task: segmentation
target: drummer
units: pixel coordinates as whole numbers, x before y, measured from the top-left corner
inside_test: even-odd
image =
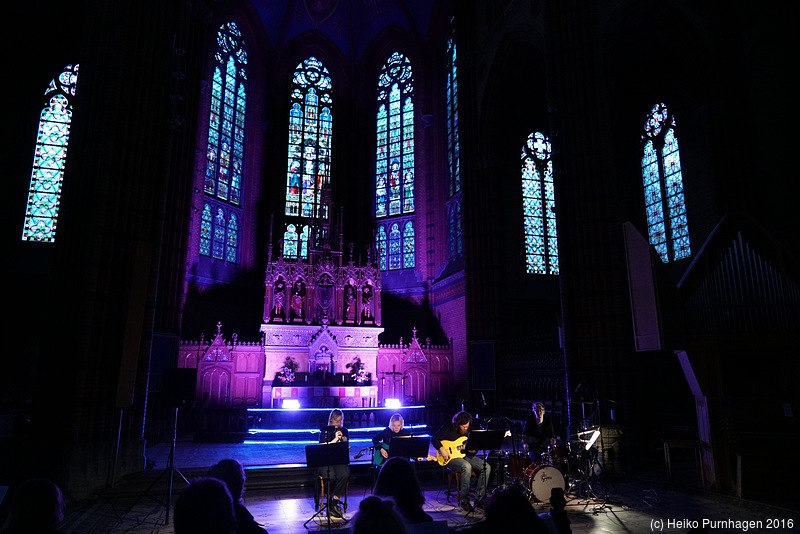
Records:
[[[524,426],[522,439],[523,445],[534,462],[541,461],[542,454],[547,453],[549,445],[555,446],[556,442],[556,436],[553,424],[549,414],[546,414],[545,405],[541,402],[534,402],[533,409]]]

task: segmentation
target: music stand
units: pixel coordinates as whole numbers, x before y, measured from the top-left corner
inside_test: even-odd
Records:
[[[388,453],[388,457],[419,458],[426,458],[430,450],[430,438],[418,436],[398,436],[390,439]]]
[[[470,451],[487,450],[498,450],[502,448],[505,434],[503,430],[473,430],[468,433],[468,438],[464,446],[464,450]]]
[[[502,449],[505,432],[502,430],[471,430],[468,435],[467,440],[464,445],[464,451],[476,451],[483,450],[487,452],[484,455],[484,463],[487,463],[486,457],[489,450],[498,450]],[[484,468],[479,476],[484,477],[485,482],[484,486],[485,492],[479,501],[485,500],[488,496],[488,480],[486,480],[486,469]]]
[[[319,511],[314,514],[304,523],[304,527],[316,517],[321,515],[324,512],[327,518],[328,529],[331,523],[330,504],[331,494],[330,473],[330,466],[335,465],[347,465],[350,463],[349,452],[349,447],[347,442],[340,442],[336,443],[323,443],[316,445],[308,445],[305,447],[307,466],[313,468],[318,468],[327,467],[327,473],[326,498],[325,503],[321,506]]]

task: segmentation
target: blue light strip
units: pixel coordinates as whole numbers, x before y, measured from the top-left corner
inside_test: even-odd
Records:
[[[331,408],[299,408],[295,409],[273,408],[248,408],[246,412],[296,412],[300,411],[313,412],[327,413],[331,411]],[[339,410],[344,412],[349,411],[360,411],[377,410],[384,411],[401,412],[405,410],[424,409],[425,405],[418,405],[414,406],[388,407],[346,408],[338,408]]]
[[[245,445],[272,445],[293,444],[302,445],[319,444],[318,441],[305,440],[301,441],[281,440],[245,440],[241,443]],[[352,444],[361,443],[372,443],[371,439],[362,438],[364,439],[352,439],[348,441]],[[430,434],[420,434],[416,437],[430,437]]]
[[[247,433],[254,434],[301,434],[305,433],[312,434],[319,434],[320,429],[286,429],[275,428],[271,429],[250,429]],[[349,433],[370,432],[376,433],[386,428],[382,426],[380,427],[368,427],[348,428]],[[427,428],[426,423],[421,425],[410,425],[403,427],[412,431]]]

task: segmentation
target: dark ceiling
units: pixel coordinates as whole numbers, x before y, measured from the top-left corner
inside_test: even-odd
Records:
[[[311,29],[319,29],[340,47],[341,51],[351,60],[357,61],[373,38],[387,26],[395,26],[409,31],[415,37],[426,38],[433,9],[437,2],[433,0],[251,0],[261,18],[271,45],[279,48],[295,37]]]

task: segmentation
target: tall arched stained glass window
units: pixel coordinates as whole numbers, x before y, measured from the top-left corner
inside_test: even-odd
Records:
[[[451,30],[451,35],[447,42],[447,75],[445,91],[446,97],[447,162],[447,193],[446,208],[448,216],[447,251],[448,259],[462,253],[462,204],[460,160],[458,89],[457,64],[457,51],[454,30]]]
[[[526,272],[533,274],[558,274],[559,270],[553,177],[552,149],[550,140],[542,133],[536,132],[529,135],[521,153],[522,171],[522,191],[525,238]]]
[[[217,33],[217,46],[214,71],[211,86],[211,95],[204,189],[205,196],[213,217],[204,211],[202,222],[200,254],[236,263],[238,254],[239,230],[242,214],[241,206],[244,175],[246,107],[247,99],[247,52],[242,34],[235,22],[231,21],[222,25]],[[204,227],[210,232],[209,236],[204,235]]]
[[[66,66],[59,76],[52,80],[44,94],[45,104],[41,112],[32,168],[28,198],[22,236],[22,241],[47,242],[54,242],[56,234],[59,207],[73,110],[72,103],[76,88],[79,66],[75,64]]]
[[[412,68],[408,58],[398,52],[393,52],[382,68],[378,78],[377,90],[376,133],[375,217],[391,219],[389,247],[378,247],[382,254],[380,264],[391,270],[414,267],[414,249],[415,245],[413,228],[415,168],[414,91]],[[396,238],[393,242],[392,235]]]
[[[376,200],[375,217],[395,216],[414,212],[414,124],[413,79],[411,65],[407,57],[395,51],[389,58],[381,70],[378,82],[377,111],[376,175]]]
[[[676,124],[671,112],[661,103],[652,108],[645,121],[642,139],[643,145],[642,172],[649,241],[654,247],[664,263],[671,261],[689,257],[691,252],[678,143],[675,132]]]
[[[293,77],[290,98],[288,157],[285,215],[306,218],[327,218],[328,214],[322,209],[321,196],[322,188],[328,185],[330,180],[331,145],[332,135],[332,108],[331,79],[327,70],[317,58],[311,57],[298,64]]]

